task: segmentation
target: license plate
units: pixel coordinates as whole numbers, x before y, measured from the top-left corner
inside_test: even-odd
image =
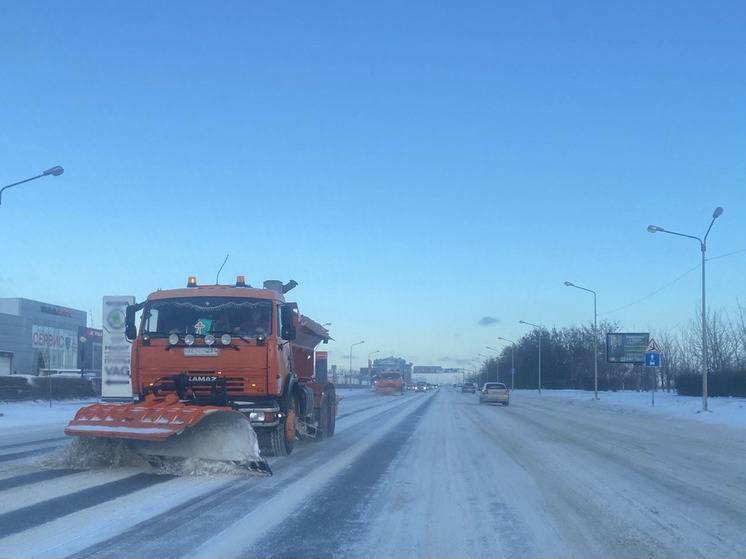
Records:
[[[197,348],[193,347],[184,348],[184,356],[190,357],[193,356],[213,357],[218,356],[218,348],[200,347]]]

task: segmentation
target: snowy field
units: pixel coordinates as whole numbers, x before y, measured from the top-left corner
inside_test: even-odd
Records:
[[[746,516],[746,469],[742,466],[746,440],[740,418],[743,401],[712,399],[712,414],[696,414],[698,400],[658,393],[655,409],[650,409],[649,393],[602,393],[598,403],[586,392],[546,391],[542,397],[531,391],[514,391],[509,407],[479,404],[477,396],[442,387],[438,392],[385,397],[363,390],[342,390],[335,437],[320,443],[300,442],[290,457],[270,459],[274,477],[256,477],[243,472],[206,472],[201,475],[169,475],[144,467],[49,468],[50,460],[68,447],[61,431],[78,404],[45,405],[28,403],[3,405],[0,432],[0,558],[18,558],[299,557],[741,557],[746,556],[743,521]]]
[[[621,391],[617,392],[599,392],[599,401],[593,401],[593,392],[576,390],[543,390],[541,398],[551,398],[564,405],[594,408],[625,414],[637,414],[686,419],[713,424],[729,425],[746,428],[746,398],[711,397],[708,401],[709,412],[702,412],[702,397],[680,396],[674,393],[656,392],[653,406],[650,392]],[[536,390],[516,390],[512,393],[516,399],[530,399],[539,397]]]

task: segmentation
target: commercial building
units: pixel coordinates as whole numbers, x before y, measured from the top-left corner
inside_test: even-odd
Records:
[[[101,331],[87,328],[86,323],[87,315],[85,311],[23,298],[0,298],[0,375],[17,374],[38,374],[40,369],[69,369],[84,368],[101,370]]]
[[[403,359],[398,357],[392,356],[373,360],[371,367],[371,376],[374,377],[385,371],[397,371],[401,373],[404,381],[407,385],[411,383],[412,368],[412,364]],[[367,368],[360,371],[367,373]]]

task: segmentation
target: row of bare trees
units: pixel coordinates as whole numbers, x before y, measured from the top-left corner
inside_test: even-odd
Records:
[[[516,373],[511,379],[511,346],[505,347],[500,355],[485,362],[479,372],[472,380],[481,383],[496,379],[519,388],[536,388],[538,384],[539,337],[541,336],[542,388],[591,389],[593,384],[593,332],[592,323],[558,328],[535,330],[526,334],[517,341],[515,348]],[[599,389],[629,389],[644,390],[656,386],[665,389],[675,389],[678,375],[701,375],[702,351],[701,315],[697,314],[682,328],[650,333],[662,348],[662,365],[655,379],[639,365],[607,364],[605,352],[606,333],[621,332],[621,324],[611,321],[601,321],[598,331],[598,351]],[[708,350],[711,374],[746,374],[746,307],[739,302],[733,311],[715,310],[709,312],[707,318]]]

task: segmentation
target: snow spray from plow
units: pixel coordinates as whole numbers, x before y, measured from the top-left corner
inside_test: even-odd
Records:
[[[271,475],[271,469],[260,453],[256,434],[246,416],[229,409],[210,406],[183,406],[170,395],[158,402],[150,401],[128,404],[96,404],[80,409],[64,432],[85,441],[73,449],[68,461],[81,460],[75,454],[76,450],[89,452],[94,467],[109,458],[115,466],[131,454],[141,456],[151,465],[171,470],[182,461],[185,470],[204,470],[206,464],[214,463],[216,467],[209,470],[220,470],[220,464],[241,467],[256,473]]]

